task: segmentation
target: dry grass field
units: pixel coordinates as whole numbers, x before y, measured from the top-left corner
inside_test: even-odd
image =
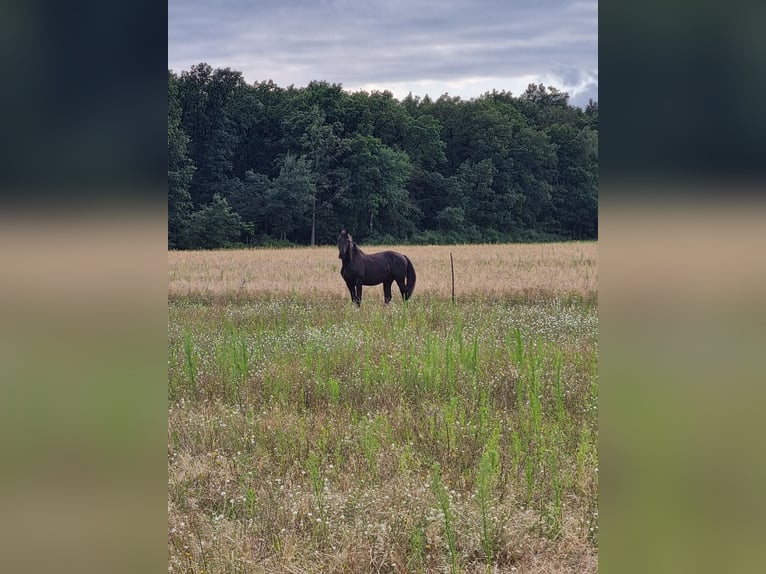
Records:
[[[597,244],[593,242],[573,242],[568,243],[493,245],[427,246],[361,246],[366,253],[396,248],[411,259],[417,273],[416,296],[424,294],[449,298],[451,291],[450,252],[454,258],[456,296],[498,295],[507,298],[533,298],[537,296],[578,295],[585,299],[593,299],[597,293]],[[340,263],[336,247],[238,250],[193,252],[169,252],[169,299],[222,300],[246,300],[252,296],[294,293],[316,296],[344,296],[348,293],[339,275]],[[382,287],[365,288],[366,293],[382,300]]]
[[[413,298],[404,305],[396,292],[392,305],[384,306],[381,286],[365,288],[361,309],[353,306],[340,275],[336,248],[169,253],[168,392],[168,572],[314,573],[551,572],[593,573],[598,571],[598,364],[597,259],[595,242],[573,244],[392,247],[410,256],[419,276]],[[450,301],[449,252],[455,259],[456,305]],[[363,247],[369,254],[385,247]]]

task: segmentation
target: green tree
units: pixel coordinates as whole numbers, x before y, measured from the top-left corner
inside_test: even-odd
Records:
[[[569,94],[561,91],[554,87],[547,87],[542,84],[529,84],[528,89],[519,97],[519,103],[523,108],[532,125],[537,129],[544,129],[556,124],[574,123],[578,113],[575,108],[568,105]]]
[[[422,225],[427,229],[435,229],[441,227],[437,219],[440,212],[446,207],[452,206],[462,208],[463,202],[454,177],[446,177],[437,171],[428,171],[415,166],[407,184],[407,188],[413,203],[422,215]]]
[[[316,189],[312,177],[308,163],[304,158],[288,154],[285,159],[279,174],[270,187],[266,199],[265,209],[269,232],[274,237],[278,239],[306,242],[310,233],[310,215]]]
[[[493,188],[493,181],[498,172],[491,159],[485,159],[475,163],[469,160],[462,164],[456,178],[458,196],[450,204],[461,208],[469,222],[480,228],[495,228],[499,218],[496,193]]]
[[[253,225],[255,230],[265,233],[266,221],[266,203],[269,196],[272,183],[268,176],[249,170],[245,173],[243,180],[235,179],[227,189],[225,196],[229,204],[241,217],[244,222]]]
[[[322,111],[328,123],[331,124],[341,123],[344,116],[344,101],[348,97],[342,88],[342,85],[323,81],[312,81],[303,89],[298,91],[295,95],[293,106],[299,109],[310,109],[316,107]]]
[[[289,149],[307,159],[314,187],[311,203],[311,224],[310,245],[316,245],[318,233],[326,238],[330,230],[328,220],[337,202],[348,190],[348,181],[347,172],[343,165],[343,159],[348,151],[347,142],[338,135],[343,129],[340,123],[329,124],[323,111],[315,104],[306,110],[298,110],[289,115],[284,122],[284,133]],[[337,229],[332,230],[337,234]]]
[[[276,177],[281,166],[279,159],[284,157],[288,150],[284,143],[282,125],[284,119],[292,108],[294,97],[294,90],[280,88],[270,80],[265,82],[258,82],[235,92],[229,106],[229,110],[234,116],[236,123],[235,129],[239,135],[233,159],[234,171],[243,181],[247,171],[263,174],[271,178]]]
[[[459,231],[465,224],[465,210],[461,207],[454,207],[450,206],[443,209],[438,213],[436,219],[439,226],[446,231]]]
[[[556,125],[547,130],[551,141],[555,145],[558,163],[557,176],[554,183],[552,209],[558,233],[568,238],[582,239],[595,237],[597,232],[597,171],[596,166],[598,150],[595,132],[588,128],[578,129],[570,125]]]
[[[591,98],[585,109],[585,115],[587,119],[589,127],[597,132],[598,130],[598,102],[594,102]]]
[[[372,136],[356,135],[348,141],[349,153],[345,163],[349,176],[349,188],[347,196],[343,197],[342,212],[346,227],[355,230],[355,234],[361,241],[376,233],[402,237],[414,232],[417,211],[412,204],[405,186],[411,172],[412,166],[406,153],[392,149],[384,145],[379,139]]]
[[[418,166],[425,170],[435,171],[446,163],[446,144],[441,138],[442,125],[435,117],[423,115],[410,119],[406,127],[403,144],[403,148],[408,154],[413,164]]]
[[[345,92],[340,85],[314,81],[304,88],[281,88],[270,81],[246,85],[239,72],[198,64],[176,78],[169,72],[168,151],[168,245],[181,247],[191,236],[198,245],[202,232],[184,236],[180,231],[200,227],[202,215],[195,215],[193,225],[187,226],[194,209],[204,213],[217,193],[243,221],[242,237],[275,238],[310,244],[334,242],[339,226],[349,226],[359,240],[480,241],[594,238],[597,234],[598,142],[598,103],[590,101],[585,110],[569,105],[567,93],[536,83],[516,98],[510,92],[494,90],[468,102],[445,94],[435,100],[410,95],[400,102],[389,92]]]
[[[182,72],[179,82],[179,96],[182,107],[182,127],[190,138],[189,154],[196,168],[190,189],[190,193],[196,205],[208,203],[214,194],[223,192],[227,181],[234,177],[233,161],[234,153],[241,136],[237,130],[238,124],[235,120],[235,112],[232,108],[234,103],[239,103],[241,92],[247,89],[241,74],[228,68],[213,70],[208,64],[197,64],[188,72]]]
[[[178,247],[181,239],[180,234],[184,223],[192,212],[193,204],[188,190],[194,173],[195,169],[187,153],[189,139],[181,127],[181,110],[178,98],[178,79],[172,72],[168,70],[168,249]]]
[[[532,230],[542,231],[543,225],[550,217],[551,195],[551,185],[556,173],[556,159],[555,150],[546,134],[527,125],[518,125],[514,132],[514,136],[509,144],[508,155],[509,163],[503,167],[503,172],[508,175],[507,180],[502,183],[509,189],[509,200],[514,210],[511,221],[516,233]]]
[[[239,215],[232,211],[225,198],[215,193],[210,203],[204,206],[199,210],[192,213],[185,223],[182,233],[184,247],[188,249],[212,249],[227,247],[239,239],[243,231],[243,224]]]
[[[405,144],[411,119],[406,110],[393,96],[391,92],[386,90],[369,93],[361,91],[348,96],[346,103],[345,124],[351,133],[362,135],[368,135],[376,137],[385,145],[393,149],[401,150]]]

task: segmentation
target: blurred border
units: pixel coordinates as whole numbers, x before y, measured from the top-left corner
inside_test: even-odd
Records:
[[[0,571],[112,572],[162,571],[166,569],[166,381],[167,281],[166,226],[167,6],[148,2],[115,3],[89,2],[47,3],[10,1],[0,7],[0,54],[4,75],[0,99],[1,151],[0,192],[0,455],[4,459],[0,472]]]
[[[702,2],[600,3],[600,12],[600,312],[600,567],[602,572],[762,572],[766,565],[760,547],[764,534],[762,485],[766,476],[761,441],[763,426],[760,411],[766,397],[762,363],[766,343],[763,296],[766,291],[766,217],[765,184],[766,112],[760,102],[766,76],[766,46],[760,27],[765,15],[763,5]]]

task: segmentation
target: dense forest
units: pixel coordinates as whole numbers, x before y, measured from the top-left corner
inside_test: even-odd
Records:
[[[597,238],[598,140],[598,104],[591,101],[584,110],[569,104],[568,94],[544,85],[530,85],[522,95],[493,91],[468,101],[445,94],[435,100],[410,95],[399,102],[390,92],[346,92],[337,84],[314,82],[303,88],[280,87],[269,81],[247,85],[240,72],[199,64],[179,74],[168,71],[168,248],[195,249],[245,245],[334,244],[340,227],[348,228],[360,243],[444,243],[576,240]]]

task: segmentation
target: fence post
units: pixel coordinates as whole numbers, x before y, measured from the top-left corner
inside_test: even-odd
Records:
[[[452,302],[454,305],[455,301],[455,291],[454,270],[454,264],[453,259],[452,252],[450,252],[451,273],[452,281]]]

